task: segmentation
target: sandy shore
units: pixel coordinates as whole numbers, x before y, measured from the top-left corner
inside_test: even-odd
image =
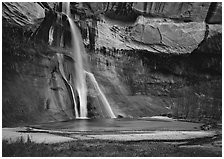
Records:
[[[15,128],[3,128],[2,131],[2,140],[6,140],[10,143],[11,143],[22,140],[26,143],[29,137],[29,140],[35,143],[46,143],[51,144],[58,143],[69,142],[77,140],[91,140],[96,139],[105,140],[128,141],[139,141],[143,140],[154,141],[181,141],[194,139],[212,137],[216,135],[216,131],[136,131],[138,132],[130,131],[124,131],[113,133],[113,132],[102,134],[104,133],[98,134],[86,134],[82,132],[67,132],[48,130],[44,130],[34,129],[23,127],[19,127]]]

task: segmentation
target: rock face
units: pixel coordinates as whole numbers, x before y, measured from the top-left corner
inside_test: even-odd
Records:
[[[134,3],[130,2],[124,3],[113,2],[95,3],[83,2],[85,3],[71,3],[71,12],[82,34],[87,50],[92,72],[109,101],[115,114],[124,117],[138,117],[165,114],[169,113],[175,117],[221,119],[221,75],[222,28],[221,21],[221,3],[168,3],[158,2]],[[73,78],[74,72],[73,64],[75,59],[70,58],[70,29],[65,17],[61,12],[61,3],[34,3],[11,3],[3,2],[3,9],[3,96],[3,126],[32,123],[36,123],[71,119],[75,118],[73,101],[71,99],[71,93],[59,70],[58,53],[63,54],[63,61],[67,79]],[[89,85],[88,100],[89,117],[100,117],[95,106],[99,104],[96,92]],[[53,47],[49,47],[49,32],[52,25],[55,29],[52,43]],[[63,41],[58,40],[58,36],[63,36]]]
[[[115,22],[108,22],[106,19],[105,22],[99,22],[98,25],[99,30],[97,40],[97,47],[107,46],[110,48],[116,48],[129,50],[134,49],[143,50],[147,50],[151,52],[158,53],[183,54],[190,53],[197,48],[204,38],[206,29],[206,25],[202,22],[198,23],[199,22],[181,23],[176,23],[172,21],[167,21],[159,19],[150,19],[142,17],[139,17],[137,21],[133,25],[125,27],[120,25]]]
[[[96,55],[92,55],[92,65],[94,69],[93,71],[104,88],[107,96],[111,101],[113,108],[118,107],[121,115],[128,114],[134,116],[144,116],[144,112],[148,112],[146,114],[154,115],[155,112],[160,113],[174,111],[175,116],[190,117],[195,118],[205,116],[220,117],[219,111],[221,108],[221,60],[216,56],[200,53],[196,53],[184,55],[172,55],[152,53],[150,54],[146,51],[122,51],[110,49],[106,50],[101,49]],[[216,102],[216,105],[211,104]]]
[[[40,18],[44,18],[45,16],[44,10],[41,6],[36,3],[31,3],[27,2],[23,3],[19,2],[8,2],[6,3],[2,3],[3,5],[3,10],[2,15],[6,20],[12,24],[16,24],[22,26],[30,24],[30,25],[34,24],[36,20]]]
[[[222,3],[218,2],[212,2],[210,5],[208,13],[207,12],[206,22],[210,24],[222,24]]]
[[[173,3],[165,2],[136,2],[133,4],[133,8],[138,11],[147,15],[151,15],[152,16],[168,18],[175,19],[183,21],[193,21],[202,22],[205,20],[210,3],[206,2],[201,2],[197,3],[191,2],[177,2]]]
[[[133,49],[143,50],[147,50],[151,52],[160,53],[183,54],[190,53],[196,49],[197,49],[201,42],[205,43],[206,36],[211,31],[213,35],[208,39],[216,39],[216,41],[220,41],[222,39],[219,36],[221,25],[211,25],[210,23],[221,23],[221,15],[220,11],[221,5],[220,3],[213,4],[207,3],[156,3],[135,3],[131,4],[132,6],[132,12],[135,12],[133,10],[138,10],[145,16],[138,16],[135,22],[125,24],[114,20],[110,18],[105,17],[103,21],[99,21],[97,25],[98,31],[98,35],[96,39],[96,47],[100,48],[101,47],[106,46],[110,48],[115,48],[128,50]],[[186,13],[189,13],[188,17],[182,16]],[[110,9],[110,12],[116,12],[116,10]],[[209,23],[211,29],[205,25]],[[117,8],[115,3],[112,8]],[[149,15],[154,16],[150,18]],[[221,52],[220,48],[218,52]],[[216,18],[216,20],[211,20]]]
[[[3,85],[4,85],[3,92],[3,126],[13,126],[18,124],[43,122],[59,120],[67,120],[75,118],[73,103],[71,99],[71,93],[67,87],[68,87],[62,78],[58,66],[58,61],[56,52],[51,50],[48,46],[48,42],[43,43],[33,39],[32,35],[35,35],[37,29],[40,33],[41,24],[45,22],[44,18],[36,15],[45,15],[44,9],[35,3],[5,3],[3,7],[3,47]],[[70,72],[69,69],[73,70],[72,65],[71,58],[67,57],[63,62],[67,69],[66,72]],[[48,41],[48,30],[46,30],[45,35],[39,36],[39,41],[42,37],[43,42],[46,36]],[[40,9],[37,12],[36,8]],[[10,13],[11,16],[7,15]]]
[[[16,31],[15,28],[3,27],[3,31],[6,33],[3,37],[3,64],[2,62],[3,70],[3,101],[3,126],[15,125],[19,123],[33,123],[60,120],[66,120],[75,118],[73,105],[70,97],[71,93],[63,80],[58,68],[58,62],[56,54],[49,54],[46,47],[41,48],[39,45],[34,46],[35,44],[29,41],[24,42],[24,38],[19,41],[19,35],[22,30]],[[71,59],[67,60],[63,63],[69,68]]]
[[[222,46],[222,26],[220,25],[215,24],[213,25],[207,25],[207,31],[204,39],[203,40],[200,44],[198,48],[199,51],[204,52],[205,52],[213,54],[221,54]]]
[[[72,10],[73,13],[81,16],[75,16],[80,20],[79,23],[82,31],[83,37],[88,39],[87,43],[89,43],[91,49],[97,48],[105,46],[111,48],[125,49],[129,50],[131,49],[146,50],[157,53],[168,53],[181,54],[190,53],[197,48],[202,41],[204,44],[206,38],[212,39],[214,36],[220,42],[220,38],[219,36],[221,25],[210,25],[210,29],[206,29],[206,20],[210,23],[220,23],[221,19],[221,4],[219,3],[161,3],[157,2],[149,3],[139,3],[84,3],[80,5],[75,4],[76,7]],[[39,18],[43,18],[44,14],[43,7],[42,9],[38,3],[3,3],[3,18],[13,21],[13,24],[25,25],[32,24]],[[134,9],[146,13],[142,15],[156,13],[154,18],[147,18],[143,16],[139,16],[133,24],[128,23],[124,26],[119,23],[115,22],[110,19],[106,18],[108,14],[116,14],[120,17],[121,11],[123,16],[125,16],[134,13]],[[101,13],[105,13],[105,18],[97,22],[94,19]],[[190,13],[188,19],[190,19],[188,23],[184,22],[186,17],[182,16],[186,13]],[[211,29],[212,33],[212,37],[205,37]],[[40,33],[43,37],[47,33]],[[48,28],[44,28],[44,30],[50,30],[49,26]],[[11,13],[15,16],[8,17]],[[21,14],[16,15],[17,11]],[[86,22],[82,21],[87,18]],[[47,35],[45,39],[49,39]]]

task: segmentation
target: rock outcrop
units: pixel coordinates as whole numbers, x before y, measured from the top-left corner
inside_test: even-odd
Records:
[[[29,24],[31,25],[35,23],[38,19],[46,17],[45,16],[44,10],[39,4],[35,3],[31,3],[27,2],[23,3],[19,2],[6,2],[1,4],[3,4],[3,9],[2,14],[3,18],[7,20],[10,24],[16,24],[20,26],[29,25]]]
[[[221,5],[220,3],[213,4],[207,3],[158,3],[160,2],[146,3],[140,2],[132,4],[132,10],[139,10],[143,16],[138,16],[135,22],[125,24],[117,21],[110,18],[104,17],[103,21],[99,21],[97,25],[98,31],[98,35],[96,39],[96,47],[100,48],[101,47],[106,46],[110,48],[115,48],[127,50],[135,49],[142,50],[147,50],[150,52],[159,53],[184,54],[193,52],[203,42],[203,45],[208,45],[210,46],[211,41],[219,41],[216,48],[220,49],[215,51],[221,53],[220,45],[221,37],[220,38],[221,19],[221,15],[220,11]],[[188,17],[182,16],[186,13],[188,13]],[[209,33],[210,37],[206,37]],[[109,12],[116,11],[116,9]],[[204,43],[208,41],[208,44]]]
[[[143,14],[156,17],[160,17],[174,19],[182,21],[190,22],[193,21],[198,22],[202,22],[205,20],[208,10],[210,3],[206,2],[200,2],[196,3],[192,2],[177,2],[173,3],[165,2],[136,2],[133,4],[133,8]]]
[[[203,22],[176,23],[172,20],[156,19],[151,19],[145,18],[141,16],[134,24],[126,27],[120,25],[112,22],[108,22],[108,20],[98,23],[98,35],[96,40],[96,44],[98,48],[105,46],[109,48],[115,48],[127,50],[137,49],[138,50],[146,50],[150,52],[158,53],[179,54],[183,54],[190,53],[197,48],[204,38],[206,30],[206,24]]]
[[[128,50],[132,49],[145,50],[157,53],[167,53],[182,54],[189,53],[198,48],[199,44],[206,41],[209,43],[212,41],[220,41],[221,15],[220,11],[221,7],[221,3],[185,3],[145,2],[136,2],[134,3],[84,3],[81,5],[77,3],[73,4],[72,11],[75,14],[82,32],[84,39],[89,39],[85,42],[91,49],[98,48],[105,46],[110,48],[114,48]],[[10,24],[18,24],[22,26],[32,24],[39,19],[43,19],[44,15],[43,4],[39,6],[39,3],[3,3],[3,18],[10,22]],[[136,16],[135,22],[127,23],[124,25],[119,22],[112,20],[113,18],[120,17],[121,12],[124,17],[134,13],[137,9],[143,16]],[[45,27],[44,29],[47,33],[50,28]],[[100,18],[100,14],[104,14],[105,18]],[[117,14],[112,17],[108,18],[107,17],[112,14]],[[53,10],[53,4],[50,4],[51,8]],[[47,34],[40,32],[42,36]],[[209,26],[205,27],[208,22]],[[218,23],[219,24],[211,25],[214,23]],[[150,17],[150,15],[154,15],[154,17]],[[51,17],[52,20],[55,21],[53,17]],[[184,21],[188,18],[188,22]],[[188,14],[188,17],[183,15]],[[45,39],[49,38],[47,35]],[[17,14],[18,11],[21,14]],[[102,19],[99,21],[96,19]]]

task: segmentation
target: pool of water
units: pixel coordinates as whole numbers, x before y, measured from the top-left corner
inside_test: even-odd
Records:
[[[56,122],[44,123],[36,125],[32,125],[31,127],[41,129],[55,130],[68,131],[74,132],[81,131],[141,131],[156,131],[160,131],[164,130],[168,131],[191,130],[200,130],[201,123],[196,123],[186,122],[175,120],[169,119],[147,118],[117,118],[115,119],[77,119],[73,120]]]

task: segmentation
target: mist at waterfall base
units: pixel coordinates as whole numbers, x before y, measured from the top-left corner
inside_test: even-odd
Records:
[[[101,104],[98,106],[101,111],[103,115],[103,117],[112,118],[116,118],[106,97],[102,91],[101,90],[93,74],[89,72],[87,56],[85,50],[82,37],[80,32],[78,28],[71,17],[70,10],[70,4],[68,1],[67,3],[63,3],[62,11],[67,17],[68,22],[69,22],[71,33],[71,46],[72,52],[71,56],[74,61],[74,66],[75,78],[73,78],[67,79],[64,70],[63,61],[64,59],[63,54],[57,53],[57,55],[59,66],[59,70],[62,77],[64,81],[67,85],[70,90],[71,94],[71,99],[73,103],[75,115],[76,119],[88,119],[87,100],[87,96],[88,90],[86,82],[86,78],[87,76],[90,82],[94,87],[95,91],[97,94]],[[53,40],[53,33],[54,31],[52,27],[51,27],[49,31],[49,45],[51,45]],[[75,91],[76,93],[77,91],[77,99],[76,96]]]

